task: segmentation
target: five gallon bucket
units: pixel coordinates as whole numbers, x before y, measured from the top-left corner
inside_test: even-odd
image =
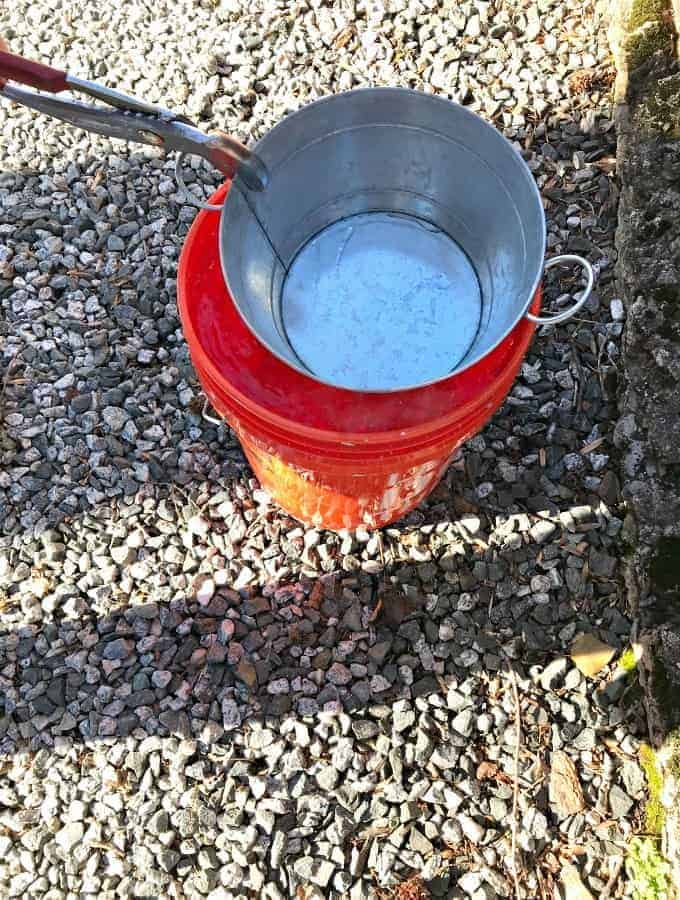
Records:
[[[536,326],[523,316],[503,341],[480,360],[459,373],[423,387],[371,393],[326,385],[282,361],[261,343],[243,321],[225,285],[218,252],[220,217],[212,211],[198,214],[181,253],[178,280],[179,309],[192,360],[209,402],[233,427],[259,481],[280,506],[303,522],[335,530],[386,525],[410,511],[434,488],[459,444],[475,434],[501,405],[512,385]],[[230,185],[223,185],[210,200],[217,205],[226,197]],[[537,314],[541,299],[537,291],[530,309]]]

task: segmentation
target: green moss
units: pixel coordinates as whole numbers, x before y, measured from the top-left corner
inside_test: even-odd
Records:
[[[649,571],[654,590],[661,593],[675,593],[680,590],[680,538],[670,537],[663,537],[658,542],[655,549],[655,554],[651,562]]]
[[[629,674],[635,671],[637,667],[637,662],[635,653],[632,647],[628,647],[621,655],[618,662],[621,669],[628,674]]]
[[[680,782],[680,730],[676,730],[666,741],[665,747],[667,756],[665,764],[666,769],[676,780]]]
[[[627,21],[627,30],[632,31],[642,26],[648,22],[662,22],[670,9],[670,5],[669,0],[635,0]]]
[[[639,755],[640,764],[644,771],[647,779],[649,796],[646,809],[646,828],[649,833],[656,835],[660,834],[663,827],[665,815],[663,806],[661,802],[661,793],[663,785],[663,779],[657,763],[655,751],[647,744],[643,743],[640,748]]]
[[[646,95],[640,104],[637,114],[638,121],[644,130],[662,131],[673,137],[680,137],[680,73],[660,79]]]
[[[660,50],[671,52],[674,33],[668,24],[661,22],[650,22],[645,24],[640,28],[628,35],[624,46],[629,70],[634,70],[640,66],[655,53]]]
[[[672,22],[670,0],[634,0],[625,27],[626,35],[622,46],[626,56],[628,69],[633,70],[637,68],[659,50],[672,52],[675,34]]]
[[[634,837],[630,842],[626,863],[626,867],[633,900],[665,900],[670,896],[671,880],[671,867],[661,854],[658,845],[658,841],[651,838]]]

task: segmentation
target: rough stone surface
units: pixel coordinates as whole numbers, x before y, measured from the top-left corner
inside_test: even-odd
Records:
[[[617,98],[618,161],[622,187],[617,236],[617,272],[623,305],[618,317],[625,318],[623,364],[620,386],[620,417],[614,432],[629,509],[625,530],[627,541],[634,548],[624,567],[629,606],[638,618],[641,651],[638,672],[645,694],[648,729],[663,782],[659,800],[666,809],[662,844],[673,869],[672,882],[680,884],[680,785],[676,776],[680,759],[680,539],[680,261],[680,192],[675,174],[680,166],[680,65],[674,51],[680,19],[679,3],[645,4],[622,0],[616,5],[611,37],[618,63]],[[613,792],[619,810],[625,810],[628,800]]]
[[[622,416],[615,431],[615,440],[621,453],[626,486],[623,492],[635,507],[640,540],[653,547],[660,535],[680,536],[680,491],[676,471],[680,461],[680,395],[676,387],[680,378],[680,329],[677,310],[680,303],[680,257],[676,251],[680,236],[680,192],[673,174],[680,163],[680,139],[640,127],[641,110],[666,78],[680,76],[679,63],[658,55],[631,75],[628,105],[619,106],[619,155],[622,190],[617,236],[618,270],[627,317],[624,335],[624,388],[621,402]]]

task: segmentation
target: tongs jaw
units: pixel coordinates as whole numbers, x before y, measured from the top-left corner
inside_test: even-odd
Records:
[[[70,89],[107,102],[113,109],[53,96],[6,83],[0,87],[0,94],[16,102],[81,128],[110,137],[161,147],[166,150],[202,156],[229,178],[238,177],[248,189],[257,191],[265,188],[268,176],[266,166],[259,157],[231,136],[221,133],[205,134],[186,117],[90,81],[80,79],[46,66],[0,51],[0,77],[14,79],[52,93]]]

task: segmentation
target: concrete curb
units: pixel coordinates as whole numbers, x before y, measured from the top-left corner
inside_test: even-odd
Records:
[[[619,387],[620,417],[613,436],[621,454],[622,481],[629,510],[625,532],[631,551],[624,570],[628,600],[639,624],[639,676],[645,694],[650,742],[658,778],[650,779],[650,804],[658,813],[647,818],[660,824],[661,850],[671,867],[670,890],[680,891],[680,67],[677,48],[680,29],[680,0],[613,0],[609,35],[617,69],[615,90],[619,172],[621,187],[617,241],[617,278],[627,316],[623,346],[623,376]]]

